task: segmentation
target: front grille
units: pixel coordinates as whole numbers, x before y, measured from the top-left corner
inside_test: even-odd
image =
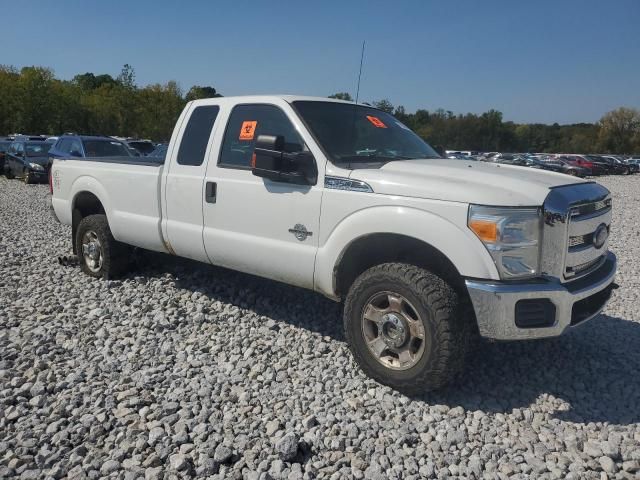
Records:
[[[571,217],[581,216],[588,215],[598,212],[605,213],[601,210],[607,210],[611,208],[612,202],[611,197],[603,200],[574,207],[571,210]]]
[[[607,226],[607,235],[611,222],[611,198],[601,200],[571,207],[568,225],[568,235],[564,273],[565,279],[573,279],[586,274],[592,271],[600,266],[606,255],[608,243],[608,239],[598,249],[594,243],[594,234],[601,225]]]
[[[592,239],[593,235],[587,234],[585,235],[584,235],[569,237],[569,241],[568,245],[570,249],[576,247],[578,247],[592,243]]]
[[[571,275],[576,275],[588,270],[597,265],[605,259],[604,255],[597,258],[581,264],[570,267],[567,267],[567,272],[573,274]]]

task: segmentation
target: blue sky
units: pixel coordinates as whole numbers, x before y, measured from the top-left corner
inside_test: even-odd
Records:
[[[521,122],[568,123],[598,120],[602,114],[621,105],[640,108],[640,0],[540,0],[532,1],[452,0],[430,1],[243,1],[36,1],[22,0],[18,2],[2,2],[3,33],[0,63],[17,66],[36,65],[50,66],[61,79],[85,72],[117,74],[124,62],[134,66],[138,85],[175,80],[186,90],[194,84],[215,86],[221,94],[288,93],[324,96],[341,90],[355,94],[361,42],[367,40],[360,97],[363,102],[387,98],[395,105],[404,105],[407,110],[443,108],[457,113],[482,112],[494,107],[504,113],[505,119]]]

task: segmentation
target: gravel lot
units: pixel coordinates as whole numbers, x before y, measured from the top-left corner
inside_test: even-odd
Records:
[[[619,289],[603,315],[560,339],[510,344],[482,343],[469,363],[464,377],[447,391],[411,399],[365,377],[354,364],[340,332],[340,306],[315,294],[262,279],[149,253],[137,271],[121,281],[94,281],[74,267],[60,267],[54,257],[70,252],[70,229],[54,222],[49,214],[47,185],[30,186],[0,177],[0,478],[177,478],[210,476],[214,478],[530,478],[640,478],[640,175],[598,180],[613,191],[615,207],[612,246],[619,258]]]

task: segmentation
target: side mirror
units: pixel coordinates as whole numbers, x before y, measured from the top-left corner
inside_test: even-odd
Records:
[[[71,156],[74,157],[80,157],[82,156],[80,152],[76,150],[72,150],[70,153]]]
[[[253,175],[279,182],[303,185],[315,185],[317,181],[317,170],[314,157],[310,152],[303,151],[292,153],[285,152],[285,142],[283,136],[261,135],[257,138],[251,162],[251,166]]]

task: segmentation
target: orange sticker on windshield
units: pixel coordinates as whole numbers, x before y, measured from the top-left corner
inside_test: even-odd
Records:
[[[241,127],[239,136],[239,140],[253,140],[255,132],[257,125],[257,121],[244,121]]]
[[[375,127],[380,128],[387,128],[387,127],[378,117],[372,116],[366,116],[366,117]]]

